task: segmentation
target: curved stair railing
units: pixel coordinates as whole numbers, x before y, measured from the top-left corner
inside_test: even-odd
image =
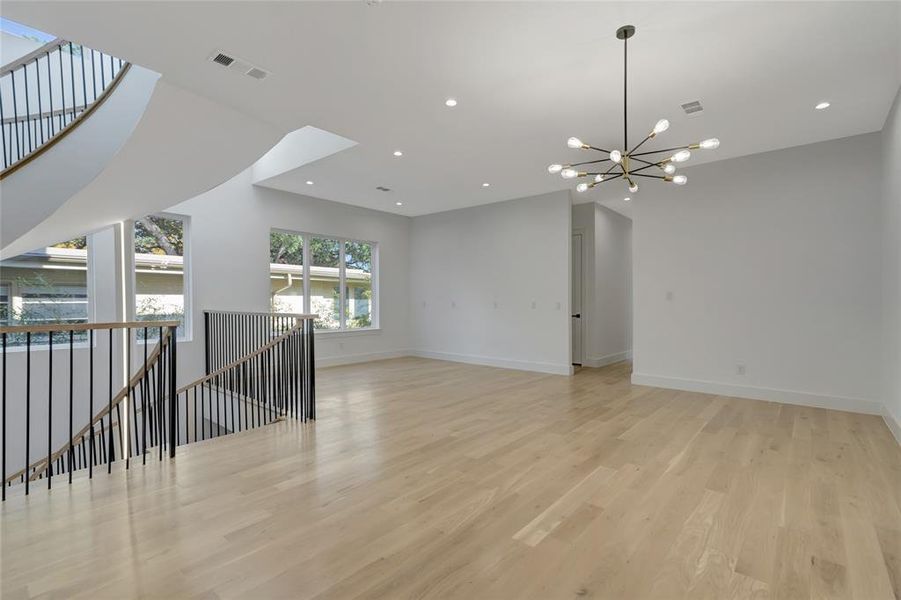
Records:
[[[115,462],[123,461],[128,469],[132,459],[142,454],[145,463],[150,448],[158,447],[160,461],[166,446],[174,454],[171,423],[175,415],[167,398],[173,397],[176,370],[174,338],[179,321],[90,323],[7,326],[0,327],[2,353],[2,500],[6,499],[7,486],[24,483],[25,494],[29,494],[32,481],[43,480],[51,488],[55,477],[66,475],[70,484],[75,472],[86,469],[92,478],[95,468],[105,467],[110,473]],[[143,353],[140,366],[121,389],[116,390],[115,381],[122,368],[122,356],[130,366]],[[24,432],[24,443],[11,444],[9,438],[14,428]],[[9,474],[10,461],[25,465]],[[151,438],[140,438],[139,433],[150,430]],[[152,350],[148,347],[153,336],[158,340]],[[16,366],[11,364],[13,359],[19,359]],[[139,345],[140,338],[149,342]],[[40,443],[32,443],[36,435]]]
[[[262,426],[291,417],[304,422],[316,418],[313,331],[315,315],[266,315],[262,313],[206,313],[206,319],[219,323],[219,328],[206,327],[207,349],[215,345],[216,370],[176,390],[176,321],[41,325],[0,327],[2,354],[2,499],[11,485],[24,484],[24,493],[29,495],[32,482],[41,481],[51,488],[55,477],[66,475],[70,484],[76,472],[86,470],[91,479],[96,468],[104,466],[109,474],[117,461],[128,470],[135,459],[146,465],[147,457],[175,457],[175,447]],[[125,386],[115,392],[114,379],[123,355],[129,372],[136,359],[140,364]],[[24,429],[24,444],[9,444],[12,428]],[[23,465],[8,473],[10,454]],[[45,451],[34,452],[33,435],[43,436],[38,446]],[[12,366],[8,359],[15,353],[23,365]],[[8,384],[13,377],[19,380],[12,394]],[[46,380],[34,373],[46,366]],[[47,357],[31,357],[37,347]],[[54,351],[64,352],[54,365]],[[60,394],[59,378],[68,383]],[[157,341],[151,351],[150,342],[154,337]],[[241,353],[236,358],[227,349]],[[67,441],[54,443],[63,435]],[[92,416],[79,420],[78,414]]]
[[[2,163],[1,180],[40,155],[77,126],[104,102],[130,68],[130,64],[108,54],[63,39],[56,39],[0,68],[0,138],[2,149]]]

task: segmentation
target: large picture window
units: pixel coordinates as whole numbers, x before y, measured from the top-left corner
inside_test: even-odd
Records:
[[[81,323],[89,321],[88,274],[88,244],[86,236],[64,242],[22,254],[0,262],[0,325],[27,325]],[[34,334],[31,343],[47,343],[46,334]],[[13,345],[24,343],[24,338],[7,340]],[[82,336],[79,332],[76,336],[80,342]]]
[[[272,311],[282,313],[316,313],[318,317],[315,322],[316,329],[333,331],[356,330],[377,327],[377,315],[375,309],[376,243],[308,234],[272,230],[270,237],[270,294]]]
[[[173,320],[179,321],[178,336],[184,338],[188,325],[188,308],[187,247],[187,218],[173,215],[153,215],[136,220],[134,227],[134,264],[135,316],[137,320],[146,321]],[[155,339],[159,331],[148,331],[148,338]]]

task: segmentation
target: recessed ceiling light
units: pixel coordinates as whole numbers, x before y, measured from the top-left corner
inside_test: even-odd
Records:
[[[448,107],[455,107],[457,104],[457,100],[453,98],[449,98],[445,101],[445,105]]]
[[[827,108],[830,106],[830,102],[824,101],[819,103],[815,106],[816,111],[817,110],[822,110]]]
[[[306,183],[308,185],[313,185],[314,182],[309,180],[307,180]]]
[[[403,203],[398,201],[398,202],[395,203],[397,207],[398,206],[402,206],[403,204]]]
[[[393,152],[393,154],[395,157],[399,157],[403,155],[403,154],[401,151],[397,150]]]
[[[628,202],[632,199],[629,197],[625,197],[624,200],[626,202]]]
[[[489,187],[490,185],[490,183],[486,183],[488,182],[482,184],[482,187]]]

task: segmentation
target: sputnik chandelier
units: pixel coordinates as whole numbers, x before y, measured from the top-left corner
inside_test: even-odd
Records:
[[[571,148],[597,151],[607,156],[600,159],[568,164],[553,164],[548,167],[548,173],[559,174],[565,179],[593,177],[592,183],[582,182],[575,187],[578,192],[584,192],[603,182],[623,178],[628,184],[629,192],[634,193],[640,188],[634,179],[640,177],[658,179],[678,185],[687,184],[687,176],[676,173],[676,163],[682,163],[690,159],[692,149],[716,149],[720,142],[715,137],[698,143],[677,146],[659,150],[636,152],[640,147],[669,128],[669,120],[660,119],[649,134],[632,149],[628,150],[627,53],[628,40],[635,34],[635,26],[627,25],[617,29],[616,36],[624,43],[624,94],[623,115],[624,121],[623,150],[609,150],[592,146],[575,137],[568,138],[567,145]],[[602,165],[608,162],[612,163],[606,171],[600,172],[603,166],[597,167],[598,171],[592,171],[584,165]],[[673,152],[671,156],[661,159],[654,156]],[[584,167],[586,171],[581,171],[578,167]]]

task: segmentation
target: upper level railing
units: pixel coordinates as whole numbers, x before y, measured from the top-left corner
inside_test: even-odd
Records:
[[[0,136],[2,143],[2,169],[0,179],[4,178],[50,147],[81,122],[106,99],[130,67],[130,64],[110,55],[61,39],[57,39],[0,68]]]

